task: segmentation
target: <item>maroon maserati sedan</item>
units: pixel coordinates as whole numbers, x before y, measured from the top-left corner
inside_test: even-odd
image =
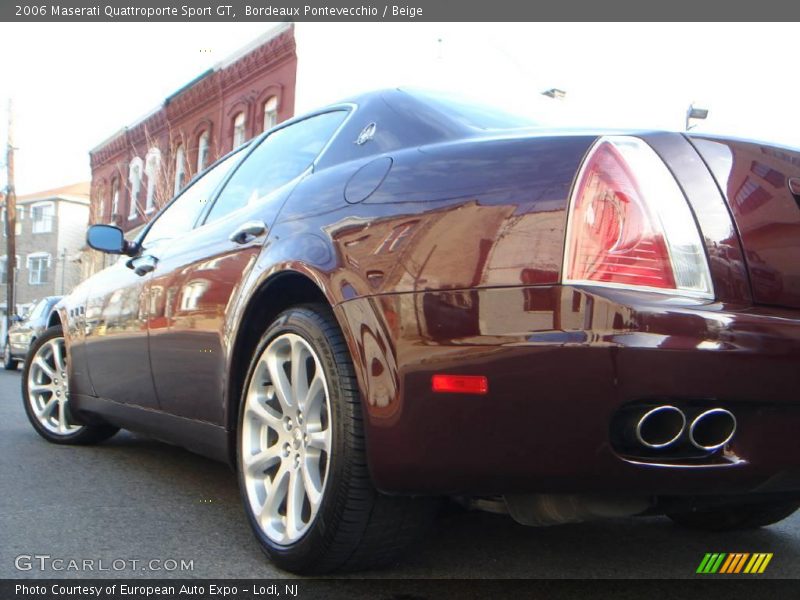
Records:
[[[405,89],[366,94],[285,122],[218,161],[168,204],[132,242],[110,225],[94,225],[87,234],[90,246],[122,257],[63,299],[47,333],[36,341],[23,377],[24,406],[35,430],[54,444],[98,443],[126,427],[236,465],[247,517],[266,554],[278,565],[294,572],[315,573],[385,564],[422,529],[442,497],[456,498],[469,507],[507,513],[522,524],[545,525],[602,517],[665,514],[683,526],[721,530],[768,525],[791,515],[800,501],[800,151],[753,142],[676,133],[555,130],[445,96]]]

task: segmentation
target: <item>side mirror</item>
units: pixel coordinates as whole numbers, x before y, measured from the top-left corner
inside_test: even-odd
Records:
[[[18,323],[24,320],[20,315],[15,314],[10,317],[11,322],[16,323]]]
[[[105,253],[114,254],[132,254],[134,245],[125,240],[122,230],[115,226],[102,224],[89,226],[86,239],[88,245],[92,248]]]

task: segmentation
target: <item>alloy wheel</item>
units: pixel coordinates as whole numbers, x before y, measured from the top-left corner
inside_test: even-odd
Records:
[[[319,358],[309,342],[297,334],[287,333],[278,336],[269,343],[259,357],[246,393],[241,436],[241,465],[247,499],[256,521],[268,538],[275,543],[286,545],[301,539],[312,525],[321,505],[328,475],[332,442],[331,415],[327,381]]]
[[[56,337],[41,345],[31,359],[27,385],[28,395],[27,399],[35,417],[46,430],[57,435],[71,435],[82,429],[82,425],[76,425],[72,420],[69,409],[69,388],[67,374],[66,350],[63,337]]]

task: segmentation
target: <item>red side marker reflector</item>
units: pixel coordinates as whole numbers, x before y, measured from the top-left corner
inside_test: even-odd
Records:
[[[485,376],[455,375],[437,374],[432,377],[432,391],[442,393],[452,393],[475,394],[483,395],[488,393],[488,380]]]

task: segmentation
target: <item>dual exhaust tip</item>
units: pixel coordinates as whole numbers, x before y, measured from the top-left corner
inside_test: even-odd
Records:
[[[663,449],[675,444],[683,435],[687,428],[687,418],[683,411],[675,406],[663,405],[648,410],[635,421],[635,438],[643,446],[650,449]],[[736,432],[737,420],[731,412],[722,408],[713,408],[700,413],[688,425],[688,439],[694,447],[707,452],[715,451],[727,444]]]

